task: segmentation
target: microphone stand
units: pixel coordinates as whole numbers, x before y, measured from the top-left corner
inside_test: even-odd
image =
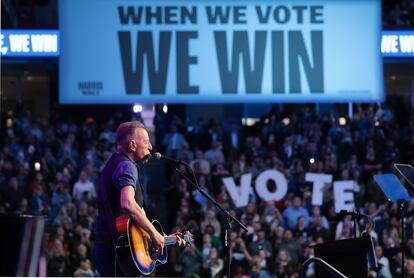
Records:
[[[341,212],[340,212],[343,216],[350,215],[353,222],[354,229],[353,230],[353,238],[357,238],[357,225],[359,220],[361,219],[362,215],[356,211],[351,211],[341,210]]]
[[[235,223],[247,233],[247,227],[244,225],[232,215],[218,203],[209,194],[202,190],[199,186],[193,170],[191,166],[187,163],[181,160],[177,160],[176,163],[180,163],[184,165],[189,169],[190,169],[194,179],[193,181],[184,174],[174,165],[174,170],[178,173],[197,189],[203,196],[214,204],[216,208],[217,208],[222,212],[223,216],[223,221],[225,225],[225,236],[224,238],[226,251],[227,261],[226,266],[227,264],[227,278],[231,278],[231,263],[230,234],[230,230],[232,230],[232,223]]]
[[[398,206],[399,214],[401,218],[400,220],[401,222],[401,252],[402,254],[401,261],[402,266],[401,267],[401,274],[403,278],[405,277],[405,253],[404,255],[405,249],[405,223],[404,219],[406,215],[407,209],[407,203],[405,200],[401,199],[400,198],[397,202]]]
[[[358,228],[357,224],[357,220],[359,220],[359,216],[361,215],[357,214],[359,213],[354,211],[351,215],[353,222],[354,225],[354,229],[353,233],[355,240],[357,237],[357,228]]]

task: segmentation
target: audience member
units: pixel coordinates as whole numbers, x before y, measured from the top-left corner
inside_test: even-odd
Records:
[[[239,277],[246,275],[253,277],[297,277],[302,262],[313,255],[310,245],[336,239],[352,238],[355,228],[349,216],[341,220],[336,217],[332,185],[323,189],[323,201],[321,206],[312,206],[312,189],[305,176],[308,172],[332,174],[335,180],[354,180],[355,210],[365,212],[375,223],[375,230],[369,232],[375,236],[377,259],[382,266],[379,275],[383,277],[394,277],[400,275],[402,267],[400,246],[402,242],[397,205],[386,206],[386,200],[373,181],[373,175],[391,170],[394,162],[414,163],[414,124],[401,125],[401,108],[392,104],[384,106],[358,105],[352,118],[343,126],[332,113],[316,115],[307,110],[287,116],[275,109],[252,127],[238,126],[225,120],[221,123],[200,118],[195,124],[186,128],[178,117],[166,115],[157,118],[155,137],[159,143],[156,150],[189,163],[195,171],[199,185],[249,228],[247,234],[235,228],[230,234],[234,273]],[[110,121],[89,118],[77,123],[54,111],[49,124],[35,123],[24,110],[13,115],[13,125],[4,128],[1,139],[0,163],[0,213],[20,213],[48,216],[45,234],[46,249],[50,252],[48,256],[48,276],[97,276],[90,254],[94,241],[93,229],[96,217],[95,188],[100,171],[114,148],[115,141],[113,127],[124,119],[115,113]],[[156,268],[159,275],[223,277],[225,272],[223,239],[224,233],[223,216],[197,191],[193,191],[186,180],[173,174],[171,186],[155,193],[168,195],[166,207],[172,216],[166,231],[189,230],[194,234],[195,245],[178,250],[165,267]],[[288,192],[285,198],[276,202],[262,200],[254,190],[255,179],[261,172],[272,169],[282,172],[287,180]],[[252,174],[247,207],[236,208],[221,178],[232,176],[240,186],[242,175]],[[414,236],[414,201],[408,207],[405,269],[408,277],[413,276]],[[358,223],[357,234],[366,228],[366,223]],[[188,174],[184,166],[178,167]],[[274,188],[275,184],[269,183],[269,188]],[[311,267],[307,274],[314,273]]]

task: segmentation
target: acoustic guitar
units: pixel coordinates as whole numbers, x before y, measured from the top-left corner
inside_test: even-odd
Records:
[[[166,264],[168,257],[167,246],[172,245],[190,245],[193,241],[192,234],[187,231],[181,236],[179,233],[168,236],[164,234],[161,224],[156,220],[151,222],[160,234],[164,235],[164,248],[162,251],[157,249],[152,243],[149,234],[135,224],[127,215],[116,218],[116,226],[118,234],[118,237],[115,243],[117,260],[124,274],[128,276],[150,275],[158,264]]]

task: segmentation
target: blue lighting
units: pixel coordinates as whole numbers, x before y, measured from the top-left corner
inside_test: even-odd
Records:
[[[382,32],[381,46],[381,50],[383,57],[414,57],[414,30],[402,31],[391,30],[387,30]]]
[[[58,57],[60,54],[60,49],[59,40],[60,36],[58,30],[1,30],[0,39],[0,49],[1,57]]]

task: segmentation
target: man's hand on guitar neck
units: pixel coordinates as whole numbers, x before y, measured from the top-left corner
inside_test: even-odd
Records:
[[[183,238],[183,234],[180,232],[176,232],[170,235],[177,237],[176,238],[176,242],[177,246],[185,246],[186,244],[185,240]]]

